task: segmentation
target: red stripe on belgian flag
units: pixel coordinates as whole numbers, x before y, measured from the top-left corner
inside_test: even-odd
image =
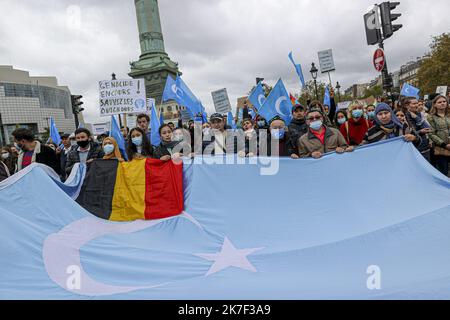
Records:
[[[172,161],[165,162],[154,159],[146,159],[146,187],[145,202],[146,206],[145,211],[145,219],[148,220],[161,219],[175,216],[181,214],[184,209],[183,180],[183,163],[177,164]]]

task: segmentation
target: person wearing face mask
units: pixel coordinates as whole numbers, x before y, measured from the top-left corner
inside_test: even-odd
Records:
[[[343,135],[337,129],[324,125],[324,116],[322,113],[321,109],[310,109],[306,115],[306,119],[309,130],[306,134],[299,138],[298,144],[299,148],[299,154],[300,158],[306,158],[311,157],[317,159],[321,158],[325,153],[334,152],[340,154],[353,151],[353,147],[348,145]]]
[[[400,136],[404,136],[404,139],[409,142],[413,142],[416,146],[420,144],[421,138],[415,132],[410,130],[406,124],[402,124],[395,115],[390,106],[385,103],[379,103],[376,108],[375,112],[376,116],[376,125],[370,128],[364,137],[363,144],[369,144],[377,142],[384,140],[392,139]]]
[[[159,131],[161,142],[159,146],[155,148],[154,152],[153,157],[162,161],[168,161],[172,159],[177,159],[185,155],[190,155],[190,145],[183,141],[184,137],[182,132],[178,132],[176,136],[172,130],[170,125],[164,125],[160,127]]]
[[[19,150],[19,155],[17,165],[19,171],[25,168],[33,163],[38,163],[46,165],[52,168],[56,173],[60,174],[60,168],[58,160],[55,151],[36,140],[33,133],[29,130],[24,128],[20,128],[15,130],[12,134],[14,138],[14,143],[17,150]]]
[[[308,126],[307,126],[305,117],[306,113],[306,109],[302,104],[298,104],[293,107],[292,111],[293,119],[289,125],[288,129],[290,137],[289,144],[289,148],[291,157],[298,160],[298,139],[305,134],[308,130]]]
[[[67,175],[71,175],[70,174],[73,168],[76,163],[89,164],[96,159],[101,159],[104,157],[104,153],[101,147],[98,143],[92,141],[91,136],[91,132],[84,128],[80,128],[75,131],[75,138],[77,142],[77,146],[73,147],[69,153],[68,153],[65,170]]]
[[[371,126],[368,120],[364,118],[364,109],[362,104],[357,101],[353,101],[350,105],[348,109],[348,113],[349,117],[348,121],[340,126],[340,133],[344,136],[346,140],[348,145],[353,146],[359,146],[362,142],[366,133]]]
[[[154,150],[147,136],[141,128],[137,127],[131,130],[128,137],[127,150],[127,154],[129,161],[146,159],[147,158],[152,158]]]
[[[281,117],[277,116],[271,120],[269,126],[269,131],[267,135],[267,144],[265,145],[260,141],[259,149],[259,153],[261,156],[276,157],[290,157],[292,153],[289,145],[290,137],[286,125],[284,121]],[[260,140],[263,137],[260,131]]]
[[[338,112],[337,110],[334,121],[335,126],[334,127],[338,129],[340,129],[341,126],[347,122],[347,112],[343,110],[339,110]]]
[[[366,109],[367,119],[369,122],[371,126],[371,127],[375,125],[375,106],[373,105],[368,105]]]
[[[116,160],[120,162],[124,162],[124,160],[122,156],[118,145],[116,140],[112,137],[107,137],[103,139],[102,147],[104,154],[103,160]]]
[[[10,177],[11,174],[7,166],[4,162],[3,156],[3,152],[2,154],[2,157],[0,159],[0,182],[1,182],[9,177]]]
[[[17,172],[17,157],[13,152],[10,147],[6,146],[1,149],[1,155],[0,160],[7,166],[8,170],[11,175]]]
[[[246,118],[244,117],[242,124],[242,130],[244,134],[245,143],[242,149],[238,151],[238,156],[243,157],[252,157],[258,155],[258,133],[255,129],[255,127],[251,117]]]
[[[268,125],[266,120],[262,117],[258,115],[256,119],[257,128],[258,130],[261,129],[268,129]]]

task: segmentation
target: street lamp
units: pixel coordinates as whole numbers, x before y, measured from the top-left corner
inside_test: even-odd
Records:
[[[312,63],[312,67],[310,71],[311,74],[314,81],[315,91],[316,100],[318,100],[318,96],[317,81],[316,81],[318,73],[318,69],[316,68],[314,63]]]
[[[338,101],[341,102],[340,95],[340,90],[341,86],[340,86],[339,82],[337,82],[336,87],[338,95]]]

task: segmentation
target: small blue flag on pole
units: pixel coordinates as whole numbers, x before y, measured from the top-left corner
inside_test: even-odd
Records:
[[[203,122],[203,123],[207,123],[208,122],[207,118],[207,114],[205,110],[202,114]]]
[[[264,103],[266,99],[263,87],[261,81],[255,88],[248,98],[249,100],[255,108],[259,111]]]
[[[53,119],[54,118],[50,118],[50,137],[52,140],[52,142],[58,146],[60,146],[61,142],[61,138],[58,130]]]
[[[120,151],[122,155],[125,160],[128,160],[127,153],[126,154],[125,140],[121,132],[120,128],[116,119],[114,115],[111,118],[111,124],[110,137],[114,138],[116,141],[118,145]]]
[[[323,103],[324,107],[326,105],[330,107],[331,103],[330,92],[328,86],[326,86],[324,97],[324,101]]]
[[[156,106],[153,106],[151,113],[151,141],[152,145],[156,146],[160,146],[161,141],[159,133],[159,129],[161,125],[160,120],[156,111]]]
[[[237,127],[234,121],[232,112],[230,112],[232,111],[228,112],[227,119],[227,124],[230,128],[234,130],[238,128]]]
[[[406,82],[403,86],[400,94],[406,97],[414,97],[417,99],[419,99],[419,95],[420,89],[416,88],[413,86],[407,83]]]
[[[301,65],[300,64],[296,64],[295,60],[294,62],[292,51],[291,51],[288,56],[291,61],[293,64],[299,77],[302,87],[305,87],[305,82],[303,74]]]

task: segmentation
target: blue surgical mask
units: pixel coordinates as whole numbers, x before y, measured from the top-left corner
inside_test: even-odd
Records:
[[[321,128],[323,124],[322,120],[318,120],[310,123],[310,128],[316,131],[320,130],[320,128]]]
[[[337,120],[340,125],[344,124],[346,121],[346,119],[345,118],[341,118]]]
[[[141,135],[140,137],[138,137],[132,138],[132,143],[136,146],[141,146],[143,142],[143,139]]]
[[[172,140],[175,142],[179,142],[183,141],[183,135],[174,135]]]
[[[108,155],[113,153],[115,148],[114,145],[110,144],[106,145],[103,148],[105,154]]]
[[[272,130],[271,133],[272,137],[275,139],[283,139],[285,135],[285,129],[280,129],[276,130]]]
[[[373,111],[369,112],[368,111],[368,115],[370,119],[374,119],[375,117],[375,112]]]
[[[353,117],[356,118],[361,118],[363,114],[363,111],[358,109],[357,110],[353,110],[352,113]]]
[[[264,127],[265,125],[265,121],[259,121],[257,122],[258,126],[259,127]]]

